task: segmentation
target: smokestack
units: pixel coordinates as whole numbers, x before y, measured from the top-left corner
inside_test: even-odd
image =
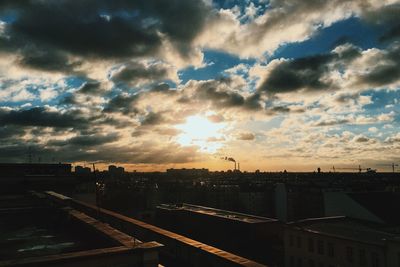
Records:
[[[238,161],[238,169],[240,172],[240,163]]]
[[[223,157],[220,159],[223,159],[229,161],[234,162],[234,170],[236,170],[236,160],[234,158],[230,157]]]

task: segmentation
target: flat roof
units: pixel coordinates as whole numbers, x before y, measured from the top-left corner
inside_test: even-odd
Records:
[[[78,223],[71,223],[66,214],[51,208],[42,207],[44,208],[35,207],[37,208],[0,209],[0,214],[1,218],[0,227],[2,230],[0,234],[0,259],[18,259],[30,257],[43,256],[93,249],[103,248],[115,246],[116,245],[103,235],[95,234],[94,232],[86,231],[82,224]]]
[[[295,227],[308,232],[329,236],[337,238],[346,239],[358,242],[371,243],[379,245],[383,245],[387,239],[392,239],[395,235],[380,230],[359,221],[348,218],[329,218],[326,220],[317,220],[313,221],[311,220],[300,222],[299,224],[293,223]]]
[[[202,206],[183,203],[182,205],[166,204],[162,204],[158,207],[174,210],[184,210],[204,214],[211,216],[215,216],[227,219],[235,220],[248,223],[256,223],[275,222],[279,220],[275,219],[264,217],[247,214],[236,212],[225,210]]]
[[[143,242],[112,227],[111,226],[70,207],[57,207],[46,201],[31,202],[32,199],[41,198],[42,194],[33,193],[29,195],[12,195],[0,197],[0,202],[9,205],[0,205],[0,266],[12,266],[25,263],[38,263],[53,262],[56,267],[55,262],[64,260],[75,261],[87,257],[109,257],[116,253],[122,254],[143,253],[143,249],[148,250],[158,249],[162,245],[155,242]],[[66,201],[71,198],[55,193],[54,196]],[[21,200],[15,205],[14,200]]]

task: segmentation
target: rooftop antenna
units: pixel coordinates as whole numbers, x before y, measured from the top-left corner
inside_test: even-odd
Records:
[[[392,172],[395,173],[395,167],[400,165],[393,163],[390,164],[379,164],[379,166],[390,166],[392,168]]]

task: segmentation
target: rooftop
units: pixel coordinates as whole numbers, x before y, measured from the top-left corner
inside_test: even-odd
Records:
[[[271,222],[275,222],[278,220],[265,217],[258,216],[241,213],[230,211],[213,208],[183,203],[183,204],[179,205],[171,204],[161,204],[159,207],[161,208],[175,210],[184,210],[204,214],[211,216],[215,216],[227,219],[235,220],[248,223],[260,223]]]
[[[30,266],[57,266],[61,263],[65,266],[104,266],[103,260],[112,262],[119,266],[137,266],[144,254],[158,249],[162,246],[155,242],[144,243],[112,227],[70,207],[62,207],[51,205],[44,198],[40,199],[39,194],[32,193],[31,196],[23,195],[19,196],[0,196],[0,230],[0,266],[18,266],[26,264]],[[10,199],[18,200],[15,208]],[[37,201],[28,201],[32,199]]]
[[[347,239],[359,242],[370,243],[381,245],[385,244],[385,240],[392,239],[397,235],[389,233],[383,231],[376,227],[370,223],[366,223],[361,221],[348,218],[341,216],[336,217],[332,217],[311,219],[290,223],[288,224],[300,229],[306,231],[333,237],[338,238]]]

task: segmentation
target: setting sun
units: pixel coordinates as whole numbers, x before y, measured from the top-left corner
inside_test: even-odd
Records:
[[[222,147],[222,142],[225,139],[222,133],[223,128],[225,128],[225,123],[214,123],[204,117],[198,115],[187,117],[185,124],[178,125],[175,127],[183,132],[176,138],[178,143],[184,146],[195,145],[200,147],[202,151],[212,153]]]

